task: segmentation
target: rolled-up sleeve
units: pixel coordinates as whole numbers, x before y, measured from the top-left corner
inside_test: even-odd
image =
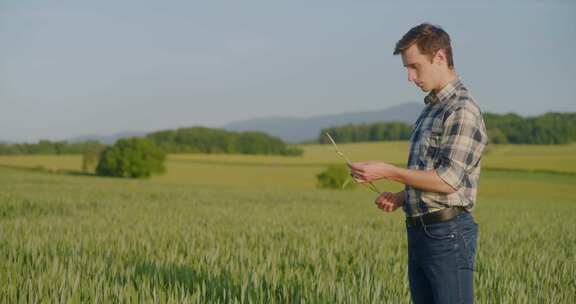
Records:
[[[466,107],[461,107],[453,111],[445,120],[443,126],[443,132],[438,160],[434,167],[438,176],[456,190],[463,186],[468,186],[469,181],[468,176],[473,169],[479,165],[482,153],[487,142],[486,130],[480,113]]]

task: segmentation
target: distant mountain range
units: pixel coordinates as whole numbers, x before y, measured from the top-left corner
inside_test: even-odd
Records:
[[[300,143],[315,142],[318,138],[320,131],[325,128],[338,127],[348,124],[369,124],[377,122],[401,122],[409,124],[413,124],[424,107],[424,104],[411,102],[393,106],[382,110],[351,112],[327,115],[320,115],[303,118],[281,116],[257,118],[229,123],[218,128],[237,132],[258,131],[280,138],[287,143]],[[491,127],[491,131],[498,136],[491,138],[496,143],[558,144],[576,142],[573,130],[576,130],[574,112],[549,112],[541,115],[525,118],[513,113],[503,114],[487,113]],[[140,137],[159,130],[151,131],[133,131],[121,132],[108,135],[88,135],[69,138],[65,141],[75,143],[93,140],[106,144],[114,144],[119,138]],[[0,144],[16,144],[25,142],[11,141],[0,139]],[[188,127],[199,126],[192,123]],[[511,120],[515,125],[510,125]]]
[[[371,123],[380,121],[413,123],[417,118],[424,107],[424,103],[405,103],[382,110],[355,112],[351,112],[338,114],[314,116],[305,118],[286,117],[282,116],[258,118],[230,123],[223,126],[223,128],[232,131],[259,131],[282,138],[285,142],[297,143],[316,139],[323,128],[337,126],[352,123],[356,124],[361,123]]]
[[[220,127],[229,131],[235,131],[239,132],[248,131],[260,131],[280,138],[286,142],[293,143],[299,143],[316,139],[323,128],[338,126],[350,123],[371,123],[380,121],[389,122],[400,122],[413,123],[423,108],[425,104],[412,102],[394,106],[381,110],[354,112],[326,115],[321,115],[302,118],[281,116],[256,118],[248,120],[233,122]],[[92,140],[99,141],[106,144],[112,144],[118,139],[123,138],[143,136],[152,132],[136,131],[128,131],[105,135],[87,135],[70,138],[65,140],[72,143]]]

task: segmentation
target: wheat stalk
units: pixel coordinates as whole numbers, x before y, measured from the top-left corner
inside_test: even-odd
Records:
[[[336,153],[351,167],[352,163],[349,158],[345,156],[343,152],[340,151],[334,140],[327,131],[326,135],[332,144]],[[362,183],[362,185],[364,185],[370,189],[371,190],[381,195],[381,191],[371,182],[367,183],[369,184]],[[348,183],[349,179],[349,177],[344,183],[342,187],[344,188]]]

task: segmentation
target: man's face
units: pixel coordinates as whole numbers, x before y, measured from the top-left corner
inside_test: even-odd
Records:
[[[402,53],[403,66],[407,68],[408,76],[408,80],[420,88],[423,92],[428,92],[437,88],[438,81],[437,80],[438,65],[427,56],[420,53],[420,51],[417,45],[413,44]]]

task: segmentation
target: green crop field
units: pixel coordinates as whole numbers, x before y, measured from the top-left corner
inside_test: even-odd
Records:
[[[238,156],[226,155],[169,155],[166,174],[147,180],[129,180],[74,174],[81,166],[81,156],[0,156],[0,303],[55,302],[88,303],[145,302],[168,303],[286,303],[409,303],[409,296],[406,273],[406,239],[402,213],[385,214],[373,205],[374,194],[363,188],[352,191],[314,189],[315,177],[326,165],[341,161],[327,146],[304,146],[306,153],[301,157]],[[475,218],[481,227],[475,278],[476,300],[481,303],[576,303],[576,149],[575,145],[563,146],[492,146],[484,160],[484,167],[500,170],[483,170]],[[405,162],[407,143],[341,144],[341,150],[354,160],[380,159],[400,164]],[[378,183],[381,189],[398,190],[401,186],[391,183]]]

